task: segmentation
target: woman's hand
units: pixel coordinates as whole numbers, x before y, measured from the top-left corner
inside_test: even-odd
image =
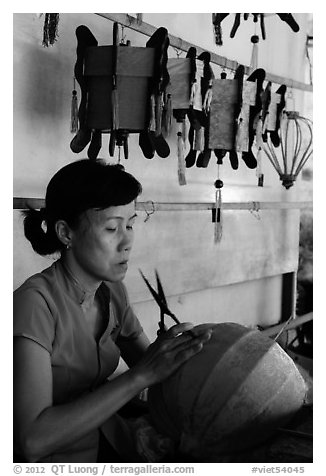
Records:
[[[163,380],[173,373],[185,362],[194,355],[202,350],[204,344],[210,339],[212,331],[213,325],[200,325],[195,327],[190,323],[183,323],[172,326],[168,331],[161,334],[148,348],[144,355],[132,370],[144,379],[144,386],[148,387]],[[188,333],[190,329],[195,337]]]

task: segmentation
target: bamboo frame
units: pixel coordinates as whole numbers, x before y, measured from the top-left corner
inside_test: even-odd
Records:
[[[136,211],[148,211],[150,208],[153,213],[157,211],[198,211],[211,210],[215,208],[215,202],[170,202],[136,201]],[[223,210],[247,210],[255,212],[262,210],[289,209],[305,209],[312,208],[312,202],[267,202],[250,201],[246,202],[224,202],[222,205]],[[44,198],[15,197],[13,199],[13,209],[26,209],[30,207],[37,209],[41,208],[45,206],[45,202]]]
[[[136,17],[123,13],[94,13],[97,15],[136,31],[150,37],[156,31],[157,27],[143,21],[138,21]],[[284,84],[291,88],[301,90],[308,92],[312,92],[314,87],[310,84],[304,83],[294,80],[266,72],[265,80],[278,84]],[[201,47],[186,41],[169,33],[170,45],[171,46],[179,50],[187,52],[190,47],[195,47],[198,53],[198,55],[207,50],[202,48]],[[239,65],[239,63],[210,51],[211,59],[211,63],[213,63],[228,69],[235,71]],[[245,75],[249,75],[251,71],[249,66],[244,65],[245,67]]]

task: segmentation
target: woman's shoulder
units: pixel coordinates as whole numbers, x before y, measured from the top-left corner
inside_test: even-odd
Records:
[[[55,277],[56,271],[56,262],[47,268],[27,278],[18,288],[14,290],[13,297],[14,295],[14,301],[19,300],[24,296],[37,294],[45,296],[49,294],[50,295],[54,288]]]

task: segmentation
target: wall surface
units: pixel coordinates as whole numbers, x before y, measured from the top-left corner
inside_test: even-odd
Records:
[[[243,210],[226,210],[223,214],[223,237],[221,243],[215,244],[210,212],[201,211],[155,212],[145,224],[146,212],[139,212],[134,249],[126,281],[132,301],[143,325],[153,339],[156,332],[159,313],[139,275],[138,267],[152,280],[154,267],[159,270],[171,307],[181,319],[196,322],[212,322],[233,321],[251,325],[277,323],[281,314],[282,274],[295,271],[298,263],[299,210],[261,210],[258,214]],[[39,18],[34,14],[14,14],[14,197],[44,197],[46,185],[53,174],[62,166],[72,161],[86,156],[86,151],[74,155],[69,146],[73,136],[70,132],[70,109],[76,48],[75,28],[81,24],[88,26],[98,40],[99,45],[112,44],[112,22],[93,14],[60,14],[58,41],[51,48],[42,47],[42,33],[44,17]],[[171,154],[166,160],[156,156],[151,160],[145,159],[138,145],[138,134],[130,135],[130,157],[127,162],[122,158],[123,165],[143,183],[142,201],[165,202],[213,202],[215,197],[214,182],[217,176],[216,160],[212,159],[207,169],[187,168],[187,185],[180,187],[177,177],[177,152],[174,129],[169,140]],[[144,14],[144,21],[157,26],[165,26],[171,34],[245,64],[250,64],[251,50],[250,36],[255,32],[252,20],[242,23],[235,38],[228,38],[233,21],[231,17],[223,23],[224,46],[218,47],[214,44],[211,25],[211,14],[165,14]],[[266,17],[266,40],[259,47],[259,65],[272,73],[304,82],[304,54],[306,14],[295,14],[302,31],[296,34],[275,16]],[[219,169],[224,182],[223,200],[227,202],[254,201],[289,201],[306,200],[301,190],[301,178],[288,192],[283,188],[275,172],[265,158],[263,164],[265,178],[264,187],[258,187],[255,170],[249,170],[241,160],[238,171],[233,171],[227,158]],[[23,236],[21,214],[18,210],[14,212],[14,289],[30,275],[51,264],[51,259],[37,256]],[[148,37],[125,28],[124,33],[133,46],[145,46]],[[108,155],[108,134],[104,139],[100,156],[111,162],[118,161],[118,153],[113,159]],[[304,95],[294,91],[296,106],[300,109],[304,101]],[[174,57],[177,53],[174,48],[169,48],[169,56]],[[221,70],[220,66],[213,66],[217,78]]]

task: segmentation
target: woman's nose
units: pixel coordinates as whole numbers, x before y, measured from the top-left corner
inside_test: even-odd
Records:
[[[134,236],[132,230],[129,230],[127,229],[122,232],[120,243],[120,249],[125,250],[130,250],[132,246]]]

